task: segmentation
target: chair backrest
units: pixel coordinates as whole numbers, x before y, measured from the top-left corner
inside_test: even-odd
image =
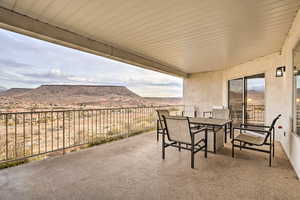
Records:
[[[276,123],[281,116],[281,114],[279,114],[272,122],[270,127],[269,130],[270,131],[274,130],[275,126]]]
[[[230,119],[230,110],[226,108],[221,108],[223,109],[213,109],[212,112],[212,117],[218,119]]]
[[[195,106],[191,105],[187,105],[184,107],[184,111],[182,112],[182,116],[189,117],[197,117],[197,114]]]
[[[268,139],[269,136],[271,136],[272,132],[275,128],[275,125],[278,120],[281,116],[281,114],[280,114],[275,118],[274,119],[271,124],[269,130],[269,131],[266,135],[264,141],[264,143],[266,143]]]
[[[191,136],[192,137],[190,130],[190,125],[188,117],[179,117],[163,116],[166,127],[166,130],[167,136],[170,141],[179,142],[189,144],[193,143],[192,142]]]
[[[165,129],[165,125],[164,121],[163,116],[169,116],[170,114],[169,110],[163,109],[159,110],[156,110],[158,115],[159,123],[161,129]]]

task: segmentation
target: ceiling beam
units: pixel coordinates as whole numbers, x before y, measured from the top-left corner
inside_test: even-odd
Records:
[[[102,42],[90,39],[86,37],[61,28],[36,20],[32,18],[15,12],[2,7],[0,7],[0,28],[2,28],[47,41],[68,47],[76,49],[97,55],[116,60],[148,69],[181,77],[186,77],[189,75],[181,71],[172,66],[170,66],[136,54],[113,46]]]

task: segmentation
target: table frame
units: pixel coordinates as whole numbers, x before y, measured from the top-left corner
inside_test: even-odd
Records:
[[[210,126],[214,127],[212,129],[208,129],[208,130],[212,130],[214,134],[214,149],[213,153],[216,153],[216,136],[215,127],[224,127],[225,141],[226,144],[227,142],[227,135],[228,131],[230,134],[230,138],[232,138],[232,128],[233,130],[232,120],[224,120],[224,122],[220,123],[212,123],[214,122],[212,121],[217,119],[210,118],[201,118],[197,117],[195,118],[190,118],[190,124],[199,125]],[[200,119],[200,121],[198,122],[193,120],[198,119]],[[201,119],[205,120],[205,122],[201,122]],[[211,119],[211,122],[209,122],[210,120]],[[229,131],[227,129],[229,128]]]

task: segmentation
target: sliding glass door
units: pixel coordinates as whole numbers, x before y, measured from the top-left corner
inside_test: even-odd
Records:
[[[234,124],[237,125],[241,123],[256,124],[260,124],[260,125],[264,124],[264,118],[265,102],[264,98],[265,90],[265,79],[264,74],[257,74],[259,75],[250,76],[232,80],[229,81],[228,86],[228,104],[231,109],[232,117]]]
[[[237,125],[243,123],[244,97],[244,80],[245,79],[242,78],[238,79],[230,80],[228,84],[228,93],[229,107],[231,110],[231,115],[233,122],[234,125]]]
[[[264,74],[260,74],[258,75],[247,77],[245,77],[245,123],[263,125],[264,123],[265,97],[264,99],[265,93],[265,81]]]

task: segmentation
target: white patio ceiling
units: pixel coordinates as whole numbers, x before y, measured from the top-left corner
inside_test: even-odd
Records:
[[[179,75],[220,69],[245,62],[280,50],[295,16],[300,4],[300,0],[195,0],[127,0],[38,0],[0,0],[0,6],[11,11],[63,29],[137,55],[163,65],[162,71],[172,71]]]

